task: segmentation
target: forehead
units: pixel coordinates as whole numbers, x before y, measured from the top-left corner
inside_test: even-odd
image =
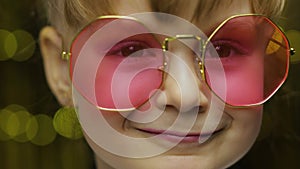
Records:
[[[231,16],[239,14],[252,13],[249,1],[247,0],[239,1],[241,0],[213,0],[215,1],[207,0],[194,0],[190,1],[182,0],[173,1],[169,0],[162,0],[158,1],[152,0],[153,1],[143,0],[133,0],[125,1],[119,0],[117,5],[112,5],[115,10],[116,14],[123,15],[129,15],[133,13],[146,12],[162,12],[172,14],[178,16],[187,20],[198,26],[202,30],[207,31]]]
[[[80,30],[98,17],[104,15],[130,15],[135,13],[146,12],[160,12],[172,14],[180,17],[185,19],[189,21],[195,25],[204,32],[209,32],[224,20],[233,15],[244,13],[252,13],[249,1],[247,0],[240,1],[240,0],[169,0],[99,0],[91,0],[87,1],[83,0],[70,0],[70,2],[75,2],[73,1],[81,2],[81,5],[65,6],[71,12],[67,12],[70,21],[74,22],[68,22],[71,29],[69,29],[67,37],[64,37],[70,42],[78,32]],[[83,13],[86,15],[79,15]],[[68,8],[74,8],[72,10]]]
[[[99,16],[112,14],[115,15],[128,15],[136,13],[145,12],[160,12],[172,14],[178,16],[187,20],[194,24],[202,30],[207,31],[223,21],[232,15],[250,13],[252,12],[250,4],[248,0],[213,0],[170,0],[93,0],[89,1],[83,1],[83,7],[77,6],[77,11],[89,11],[89,15],[87,15],[81,19],[81,23],[77,24],[72,27],[76,29],[74,30],[79,30],[85,25],[94,20]],[[79,9],[84,8],[86,9]]]

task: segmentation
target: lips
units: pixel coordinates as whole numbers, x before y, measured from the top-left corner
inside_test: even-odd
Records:
[[[191,132],[187,133],[174,131],[162,130],[153,129],[149,128],[144,128],[146,129],[136,129],[138,130],[149,135],[156,136],[158,138],[172,142],[179,143],[198,143],[200,138],[205,138],[210,137],[218,133],[224,129],[218,129],[212,132],[205,132],[199,133],[201,132],[194,132],[196,133]]]

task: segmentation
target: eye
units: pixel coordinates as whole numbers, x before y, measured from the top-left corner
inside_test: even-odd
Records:
[[[232,52],[232,48],[229,46],[225,44],[222,45],[222,44],[218,45],[215,45],[215,48],[220,58],[224,58],[230,56],[231,52]]]
[[[144,55],[144,51],[142,50],[150,48],[147,44],[139,41],[123,41],[112,47],[112,49],[107,53],[110,55],[115,55],[125,57],[131,56],[132,57],[137,57],[142,56]]]
[[[138,53],[141,55],[144,53],[140,53],[141,52],[143,51],[141,50],[148,48],[144,45],[139,43],[134,43],[136,44],[129,44],[121,48],[121,54],[124,56],[128,56],[139,51],[141,51]]]
[[[217,53],[219,58],[226,58],[240,56],[247,55],[249,53],[245,47],[239,43],[234,41],[228,40],[218,40],[213,42],[214,47]]]

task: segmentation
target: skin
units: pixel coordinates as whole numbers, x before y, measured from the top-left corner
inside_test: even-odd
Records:
[[[212,169],[225,168],[231,165],[241,158],[250,148],[254,142],[260,130],[262,114],[262,106],[247,108],[235,108],[226,106],[224,110],[218,127],[221,131],[204,144],[190,143],[180,143],[170,150],[160,155],[148,158],[126,158],[115,155],[104,150],[91,139],[88,133],[85,134],[86,139],[95,153],[97,165],[98,169],[110,169],[114,168],[131,169],[180,169],[184,168],[193,169]],[[177,117],[180,110],[186,115],[183,118],[188,118],[188,114],[194,108],[198,108],[198,116],[190,132],[195,133],[201,131],[210,109],[210,99],[209,92],[201,80],[196,75],[196,71],[188,72],[176,66],[176,62],[170,61],[170,71],[175,75],[173,78],[167,77],[162,90],[162,94],[155,97],[155,107],[165,107],[162,114],[155,121],[143,124],[129,121],[118,113],[102,112],[105,118],[113,129],[124,135],[136,138],[144,138],[149,137],[149,134],[138,130],[147,128],[165,130],[174,122]],[[42,51],[47,79],[50,87],[62,105],[72,106],[71,85],[68,72],[68,62],[64,61],[59,57],[62,50],[62,43],[64,39],[66,44],[70,44],[69,39],[73,38],[69,36],[64,38],[65,33],[59,33],[52,27],[45,27],[40,34]],[[214,18],[206,17],[200,17],[199,20],[193,20],[192,23],[196,25],[202,30],[206,31],[212,29],[213,26],[230,16],[241,13],[251,13],[250,7],[248,1],[241,1],[235,0],[230,6],[222,5],[213,13]],[[121,0],[115,8],[119,15],[126,15],[139,12],[152,11],[146,0],[135,4],[133,0],[131,4]],[[195,69],[191,54],[183,45],[174,43],[174,50],[171,51],[178,56],[193,70]],[[184,101],[181,100],[180,87],[188,89],[193,87],[186,76],[197,78],[198,96],[193,92],[187,92],[183,95]],[[196,2],[192,1],[177,15],[185,19],[191,20]],[[178,87],[177,82],[183,85]],[[209,119],[212,124],[214,119]],[[181,130],[177,127],[176,132]],[[166,100],[162,99],[164,95]],[[168,141],[163,140],[164,143]]]

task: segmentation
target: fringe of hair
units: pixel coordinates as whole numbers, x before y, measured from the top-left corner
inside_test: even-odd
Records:
[[[90,0],[47,0],[46,7],[48,14],[49,23],[55,26],[60,26],[77,29],[82,25],[88,23],[88,18],[95,18],[101,15],[115,14],[113,7],[114,5],[114,1],[106,0],[96,0],[98,1]],[[253,12],[265,15],[273,19],[280,17],[282,12],[285,5],[286,0],[250,0],[250,2]],[[183,6],[186,2],[186,0],[151,0],[150,4],[153,10],[153,11],[162,12],[173,14],[177,13],[180,8],[179,7]],[[211,11],[223,0],[216,0],[212,1],[204,0],[200,0],[198,3],[195,11]],[[198,18],[200,14],[199,12],[195,12],[194,17]]]

